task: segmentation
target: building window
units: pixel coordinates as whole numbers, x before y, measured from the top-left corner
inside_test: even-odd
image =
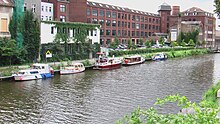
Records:
[[[7,18],[1,18],[1,27],[0,32],[8,32],[8,27],[7,29],[8,25],[8,22]]]
[[[101,28],[100,33],[101,36],[104,35],[104,29],[102,29]]]
[[[60,16],[60,20],[61,22],[65,22],[65,16]]]
[[[110,20],[106,20],[106,26],[111,26],[111,21]]]
[[[140,32],[138,31],[136,31],[136,36],[139,37],[140,36]]]
[[[146,16],[145,18],[145,22],[148,22],[148,18]]]
[[[92,10],[92,15],[94,16],[98,16],[98,10]]]
[[[122,26],[121,25],[121,22],[119,20],[118,22],[118,27]]]
[[[135,31],[132,31],[132,36],[135,36]]]
[[[140,16],[137,16],[136,21],[140,21]]]
[[[54,27],[51,27],[51,34],[54,34]]]
[[[49,21],[53,20],[52,19],[51,15],[50,17],[49,15]]]
[[[46,6],[45,9],[46,12],[48,12],[48,6]]]
[[[87,15],[90,16],[91,12],[90,14],[90,9],[87,9]]]
[[[48,21],[48,16],[46,16],[46,21]]]
[[[41,7],[42,13],[44,10],[44,6]]]
[[[116,27],[116,20],[113,20],[112,22],[112,26],[115,27]]]
[[[118,30],[118,36],[121,36],[121,32],[122,31]]]
[[[91,23],[91,19],[89,18],[87,18],[87,23]]]
[[[144,22],[144,17],[141,17],[141,22]]]
[[[128,28],[130,28],[130,22],[128,22]]]
[[[112,30],[112,36],[116,36],[116,30]]]
[[[94,18],[92,20],[93,25],[94,24],[98,24],[98,19]]]
[[[141,29],[144,30],[145,28],[144,24],[141,24]]]
[[[64,5],[60,5],[60,12],[65,12],[66,10],[66,6]]]
[[[27,3],[24,3],[24,11],[26,11],[27,7]]]
[[[111,31],[110,30],[106,30],[106,35],[108,35],[108,37],[111,33]]]
[[[52,12],[52,7],[49,7],[49,12]]]
[[[105,16],[104,10],[100,10],[100,16],[103,17]]]
[[[36,4],[32,4],[32,12],[35,13],[36,11]]]
[[[43,21],[44,20],[44,16],[41,16],[41,20]]]
[[[132,15],[132,19],[134,22],[135,18],[135,15]]]
[[[99,24],[102,25],[104,24],[104,20],[100,19],[102,20],[99,20]]]
[[[132,27],[134,30],[135,26],[135,23],[132,23]]]
[[[116,18],[117,17],[117,13],[116,12],[112,12],[112,18]]]
[[[148,25],[146,23],[145,25],[145,30],[149,29],[148,28]]]
[[[110,18],[111,16],[111,12],[110,11],[106,11],[106,17]]]
[[[121,13],[118,13],[118,19],[122,18],[121,17]]]
[[[140,29],[140,24],[136,24],[136,29]]]

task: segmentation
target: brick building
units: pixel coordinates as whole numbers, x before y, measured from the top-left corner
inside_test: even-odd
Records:
[[[188,22],[189,26],[192,24],[197,22],[202,24],[199,24],[200,30],[199,38],[200,37],[201,37],[200,40],[204,41],[207,43],[207,47],[214,47],[215,43],[215,38],[216,24],[216,20],[213,14],[205,11],[199,8],[195,7],[193,7],[185,11],[181,12],[180,11],[180,7],[178,6],[173,6],[172,11],[172,15],[170,15],[170,20],[169,25],[170,23],[170,29],[177,29],[178,34],[181,32],[183,27],[181,27],[183,21],[184,22]]]
[[[10,0],[0,0],[0,37],[10,37],[9,26],[10,20],[12,16],[13,9],[13,5],[14,6],[12,1]]]

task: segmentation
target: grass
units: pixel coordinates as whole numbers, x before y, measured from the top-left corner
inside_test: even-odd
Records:
[[[0,77],[6,76],[10,76],[14,73],[18,72],[19,69],[16,67],[8,67],[6,68],[0,68]]]
[[[201,103],[203,106],[207,106],[211,108],[218,108],[219,106],[218,107],[218,102],[217,93],[219,89],[220,91],[220,80],[218,83],[214,85],[204,94],[203,99]]]

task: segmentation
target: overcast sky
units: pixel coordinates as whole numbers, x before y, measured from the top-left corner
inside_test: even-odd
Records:
[[[173,6],[180,6],[181,11],[184,11],[192,7],[198,7],[205,11],[207,11],[213,13],[215,12],[213,12],[215,8],[213,5],[214,5],[214,0],[88,0],[91,1],[97,2],[104,3],[117,6],[125,7],[133,9],[138,10],[149,12],[157,14],[158,6],[165,2],[170,5]]]

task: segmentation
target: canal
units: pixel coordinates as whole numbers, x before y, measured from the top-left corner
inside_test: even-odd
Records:
[[[144,108],[154,107],[161,113],[176,113],[181,109],[174,104],[166,104],[164,107],[154,106],[156,98],[162,98],[168,95],[178,94],[187,96],[192,102],[199,102],[201,99],[203,94],[212,84],[217,82],[220,77],[220,54],[211,54],[202,56],[172,59],[166,61],[156,62],[147,62],[143,64],[127,67],[123,67],[120,69],[104,71],[100,71],[88,70],[82,73],[73,75],[66,75],[62,76],[58,75],[51,79],[43,80],[20,82],[0,82],[0,123],[63,123],[86,124],[110,124],[121,118],[139,106],[139,107]]]

